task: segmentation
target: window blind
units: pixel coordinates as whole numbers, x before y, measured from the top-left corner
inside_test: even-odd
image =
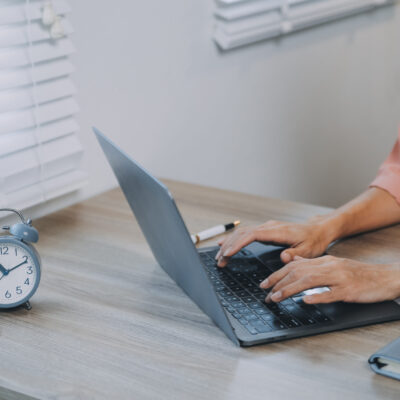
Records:
[[[387,4],[394,3],[394,0],[216,0],[217,6],[215,13],[216,23],[214,38],[216,42],[222,49],[226,50],[263,40],[276,37],[336,19],[376,8]]]
[[[66,0],[55,0],[51,2],[56,13],[60,18],[64,34],[61,39],[52,39],[49,28],[42,23],[43,8],[48,1],[36,0],[0,0],[0,207],[12,207],[23,209],[49,200],[80,188],[86,183],[86,174],[79,169],[83,150],[78,137],[79,127],[75,119],[79,107],[74,97],[76,90],[70,76],[75,70],[69,59],[69,55],[75,51],[69,36],[74,32],[67,18],[71,10]]]

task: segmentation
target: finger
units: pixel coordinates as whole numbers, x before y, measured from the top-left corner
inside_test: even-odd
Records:
[[[298,267],[310,265],[311,263],[315,262],[316,258],[315,260],[311,260],[303,258],[302,258],[295,260],[281,268],[273,273],[266,279],[262,282],[260,283],[260,287],[263,289],[267,289],[273,286],[278,282],[281,280],[293,269]]]
[[[269,295],[269,299],[276,301],[280,301],[295,294],[303,291],[309,289],[326,286],[331,286],[335,285],[335,275],[333,269],[320,269],[316,270],[315,267],[311,267],[302,269],[298,268],[292,271],[274,286],[273,286]]]
[[[307,243],[303,243],[299,245],[285,250],[281,253],[281,258],[282,262],[287,263],[291,262],[291,261],[295,260],[295,258],[299,256],[301,257],[305,257],[310,256],[311,252],[311,246]]]
[[[228,237],[221,247],[219,256],[230,257],[234,255],[244,247],[254,241],[269,242],[281,244],[288,244],[288,237],[290,236],[288,230],[276,223],[269,228],[264,225],[259,226],[259,227],[236,231],[235,233]]]
[[[276,226],[269,228],[267,228],[263,225],[256,228],[246,231],[245,234],[232,236],[231,240],[223,246],[225,251],[221,255],[227,256],[231,256],[236,253],[242,248],[254,241],[266,242],[280,244],[288,244],[291,242],[287,239],[290,236],[288,231],[285,227]]]
[[[288,264],[272,274],[260,284],[261,288],[265,289],[273,287],[287,275],[290,271],[296,270],[297,277],[300,279],[305,275],[309,273],[312,274],[317,266],[322,266],[332,261],[332,256],[325,256],[313,259],[308,259],[300,257]],[[330,268],[323,272],[328,276],[327,280],[333,280],[334,278],[331,273],[332,269]],[[306,267],[313,267],[312,272]],[[304,268],[306,268],[303,273],[300,271]]]
[[[246,246],[255,240],[253,232],[252,231],[245,234],[243,234],[237,237],[231,237],[233,238],[226,243],[225,243],[223,247],[221,247],[220,252],[219,258],[224,257],[222,258],[227,258],[231,257],[238,252],[244,247]],[[220,264],[218,261],[218,265],[221,266]]]
[[[238,231],[228,237],[221,247],[216,257],[217,261],[218,259],[217,265],[221,267],[225,266],[228,262],[229,257],[231,257],[241,250],[244,247],[253,242],[257,240],[260,241],[281,242],[282,234],[275,229],[254,228],[248,230],[242,231]]]
[[[260,288],[265,289],[267,289],[273,286],[278,282],[284,278],[291,270],[292,267],[290,263],[277,271],[271,274],[271,275],[259,284]]]
[[[297,267],[295,268],[302,268],[305,266],[319,266],[326,265],[331,262],[334,261],[334,257],[330,256],[325,256],[313,258],[308,258],[300,256],[295,256],[292,262],[288,264],[287,265],[287,266],[292,265]]]
[[[321,279],[315,279],[311,280],[308,278],[304,278],[299,280],[282,287],[276,291],[272,290],[269,296],[269,300],[271,300],[274,302],[279,302],[287,298],[304,291],[308,289],[312,289],[316,287],[324,286],[327,284],[321,283]]]
[[[225,241],[227,238],[228,237],[223,237],[225,238],[220,238],[217,242],[218,245],[221,246],[222,246],[222,245]]]
[[[291,271],[274,285],[271,289],[272,293],[276,292],[280,290],[284,287],[296,282],[300,281],[306,278],[306,279],[310,281],[310,285],[312,280],[317,280],[317,275],[312,268],[298,268]]]
[[[226,249],[230,247],[230,243],[236,240],[234,239],[237,237],[244,234],[239,230],[227,236],[221,245],[218,254],[216,255],[216,259],[221,257],[226,250]]]
[[[303,297],[303,301],[308,304],[328,303],[335,302],[341,300],[340,296],[337,290],[333,289],[329,290],[331,291],[328,291],[321,293],[311,295],[307,295]]]
[[[221,256],[221,248],[224,244],[229,238],[229,236],[225,236],[224,238],[219,239],[217,243],[220,248],[217,253],[215,257],[215,260],[218,260]]]
[[[281,242],[282,234],[275,229],[268,229],[262,228],[258,229],[256,228],[252,228],[242,231],[238,231],[228,237],[221,247],[216,257],[218,266],[223,267],[228,263],[229,257],[231,257],[241,250],[242,248],[255,241],[262,241]]]
[[[293,235],[291,230],[285,226],[278,225],[268,228],[262,226],[258,227],[254,232],[255,236],[255,240],[262,242],[272,243],[282,245],[293,245]]]
[[[229,260],[229,257],[225,257],[221,256],[217,261],[217,266],[220,267],[224,267],[228,264]]]

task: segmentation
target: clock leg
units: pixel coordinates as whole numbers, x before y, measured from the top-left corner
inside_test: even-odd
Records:
[[[27,301],[24,305],[25,309],[27,310],[31,310],[32,308],[32,307],[29,301]]]

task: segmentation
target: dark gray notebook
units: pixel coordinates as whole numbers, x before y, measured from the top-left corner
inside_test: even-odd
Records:
[[[393,341],[372,355],[368,360],[373,371],[379,374],[396,379],[400,380],[400,337]]]

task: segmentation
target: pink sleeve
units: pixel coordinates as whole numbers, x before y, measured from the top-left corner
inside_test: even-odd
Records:
[[[396,200],[400,205],[400,131],[398,137],[398,138],[391,152],[388,157],[381,166],[377,176],[370,185],[370,187],[377,187],[385,190],[391,194]]]

